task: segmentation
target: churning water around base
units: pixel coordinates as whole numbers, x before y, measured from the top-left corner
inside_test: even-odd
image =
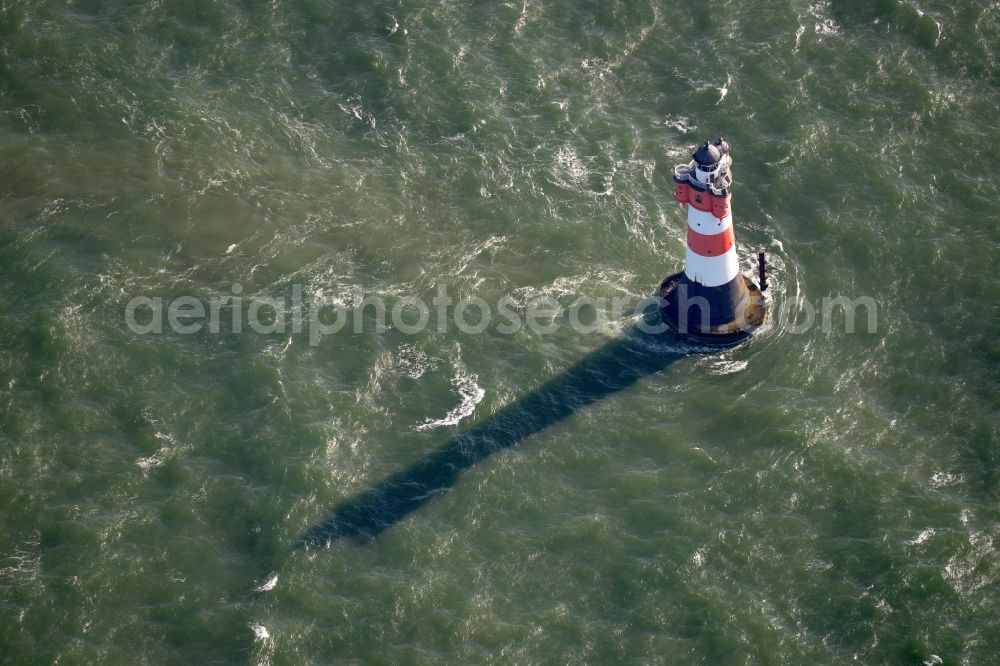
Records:
[[[646,0],[332,2],[328,0],[137,2],[9,0],[0,5],[0,654],[11,663],[553,663],[988,664],[998,655],[998,290],[1000,5],[990,2],[918,0],[671,3]],[[698,142],[722,135],[733,144],[737,245],[747,275],[760,244],[772,258],[769,325],[748,345],[714,354],[634,332],[639,315],[611,312],[611,299],[639,302],[683,264],[685,216],[673,200],[669,173]],[[250,331],[136,333],[125,322],[133,298],[220,300],[230,323],[234,297],[289,299],[295,290],[355,308],[359,297],[432,299],[443,284],[453,298],[509,299],[517,313],[539,298],[595,298],[584,334],[557,316],[554,332],[375,329],[373,315],[314,344],[307,334]],[[843,307],[823,316],[823,298],[874,299],[876,326],[860,308],[851,334]]]

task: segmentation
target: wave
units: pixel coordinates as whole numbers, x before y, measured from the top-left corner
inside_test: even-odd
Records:
[[[455,367],[455,375],[451,383],[461,398],[460,404],[446,414],[443,418],[426,420],[423,424],[416,426],[416,431],[428,431],[439,427],[456,425],[464,419],[473,414],[477,406],[485,396],[485,390],[477,384],[478,376],[470,372],[462,363],[459,354],[460,348],[457,344],[453,363]]]

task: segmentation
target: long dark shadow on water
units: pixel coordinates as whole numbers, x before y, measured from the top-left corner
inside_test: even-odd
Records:
[[[695,352],[669,333],[651,334],[632,326],[616,339],[590,354],[559,376],[452,439],[413,465],[389,477],[336,507],[325,521],[308,530],[299,540],[298,546],[309,548],[327,545],[339,539],[375,536],[396,524],[431,499],[446,492],[455,485],[462,471],[497,452],[510,447],[581,409],[631,385],[641,378],[659,372],[681,358]],[[654,324],[647,313],[647,323]]]

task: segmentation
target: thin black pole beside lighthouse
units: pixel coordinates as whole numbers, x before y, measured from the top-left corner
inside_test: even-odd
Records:
[[[726,345],[737,343],[745,339],[763,323],[766,310],[765,298],[760,288],[740,272],[731,209],[732,163],[729,144],[720,138],[713,143],[706,142],[695,151],[690,162],[675,167],[673,177],[675,199],[687,209],[687,246],[684,270],[665,279],[660,288],[661,309],[665,322],[680,334],[704,342]]]

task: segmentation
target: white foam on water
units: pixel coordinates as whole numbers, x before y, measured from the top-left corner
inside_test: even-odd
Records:
[[[493,236],[480,243],[475,244],[468,252],[463,247],[461,255],[455,261],[457,262],[453,274],[456,275],[462,275],[468,268],[471,263],[481,254],[487,251],[491,251],[495,253],[497,249],[501,248],[508,239],[503,236]]]
[[[575,189],[586,182],[589,176],[590,172],[584,160],[580,157],[572,146],[563,146],[556,152],[552,172],[556,179],[557,183],[569,189]]]
[[[721,104],[728,94],[729,88],[732,84],[732,76],[727,74],[727,79],[725,84],[718,89],[719,91],[720,97],[717,103],[717,105]]]
[[[711,363],[708,368],[710,373],[714,375],[725,375],[737,373],[747,369],[749,362],[745,360],[734,361],[730,360],[720,359]]]
[[[988,563],[995,562],[998,554],[995,544],[996,535],[977,531],[969,534],[967,545],[963,543],[949,559],[944,569],[944,577],[960,597],[968,597],[982,589],[994,586],[1000,581],[1000,576],[995,567],[987,566]]]
[[[809,15],[818,21],[814,25],[814,30],[817,34],[824,35],[834,35],[840,33],[840,25],[828,14],[832,3],[828,0],[822,0],[810,6],[808,10]]]
[[[435,360],[431,358],[423,351],[410,344],[404,344],[399,348],[394,360],[395,368],[399,373],[412,379],[418,379],[423,376],[429,371],[437,369],[437,364]]]
[[[932,476],[930,480],[930,485],[935,488],[941,488],[959,483],[963,481],[963,476],[960,474],[952,474],[941,471],[937,471]]]
[[[513,28],[513,34],[516,36],[520,36],[529,18],[529,5],[525,0],[522,4],[522,8]]]
[[[135,462],[143,472],[147,472],[148,470],[162,465],[165,461],[169,453],[167,449],[161,449],[151,456],[143,457],[138,458]]]
[[[272,590],[276,587],[278,580],[278,576],[279,575],[275,574],[263,583],[258,586],[254,588],[256,592],[264,592]]]
[[[931,528],[928,528],[923,530],[913,539],[903,542],[909,545],[918,545],[924,543],[930,539],[935,534],[935,530]]]
[[[697,130],[697,126],[689,117],[678,115],[668,115],[662,121],[664,125],[685,134],[693,132]]]
[[[173,436],[162,432],[157,432],[153,435],[158,439],[168,443],[149,456],[137,458],[135,462],[145,474],[151,469],[163,465],[176,451],[172,445],[176,442]]]
[[[7,584],[21,584],[36,579],[41,570],[40,533],[34,531],[22,546],[15,545],[13,549],[5,552],[2,561],[6,566],[0,567],[0,580]]]
[[[452,383],[461,398],[460,404],[455,408],[449,411],[442,419],[429,419],[414,428],[418,431],[428,431],[439,427],[455,425],[472,414],[477,406],[485,396],[485,390],[477,384],[477,375],[470,373],[461,361],[457,349],[454,358],[455,374]]]

